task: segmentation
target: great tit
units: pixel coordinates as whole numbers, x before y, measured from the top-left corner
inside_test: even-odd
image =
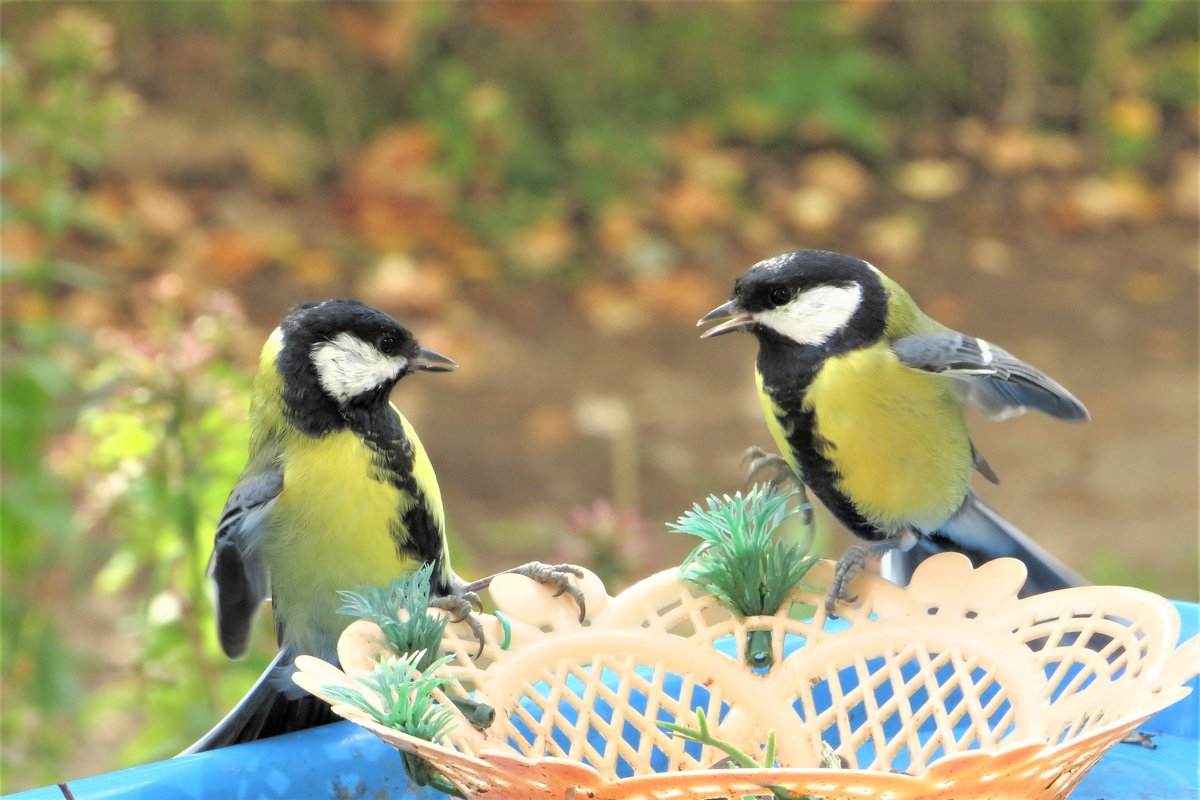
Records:
[[[226,718],[186,752],[197,752],[311,727],[335,719],[326,703],[304,692],[290,680],[296,655],[310,654],[336,663],[336,641],[351,619],[338,613],[338,590],[385,584],[432,561],[432,596],[449,599],[442,605],[461,610],[467,586],[453,573],[447,552],[442,499],[433,467],[412,425],[389,403],[389,393],[402,377],[417,372],[448,372],[457,366],[450,358],[421,347],[410,332],[381,311],[354,300],[332,300],[295,307],[268,339],[261,354],[250,403],[251,438],[247,466],[230,494],[218,524],[208,572],[215,585],[218,634],[223,651],[233,659],[243,655],[261,602],[271,598],[279,653],[248,694]]]
[[[971,443],[964,414],[966,404],[995,420],[1033,409],[1067,421],[1087,421],[1088,411],[1072,394],[1042,372],[991,343],[949,329],[923,314],[907,292],[866,261],[833,252],[807,250],[785,254],[757,263],[735,281],[731,300],[708,313],[697,324],[718,323],[702,334],[702,339],[738,331],[752,332],[759,344],[756,368],[758,394],[768,428],[787,465],[844,526],[867,543],[852,545],[839,561],[825,608],[832,615],[850,580],[872,555],[888,554],[889,570],[903,572],[929,553],[947,549],[966,553],[976,564],[1002,555],[1020,558],[1029,569],[1024,594],[1087,583],[1081,577],[983,503],[969,486],[973,469],[996,483],[995,475]]]

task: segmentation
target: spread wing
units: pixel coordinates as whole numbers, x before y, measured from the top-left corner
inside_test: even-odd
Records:
[[[283,489],[283,475],[276,468],[242,478],[234,488],[227,501],[219,522],[208,572],[216,587],[217,628],[222,649],[229,657],[236,658],[244,654],[253,620],[259,607],[269,593],[269,577],[258,550],[265,520]]]
[[[911,335],[893,342],[892,348],[902,363],[914,369],[946,375],[956,380],[965,400],[980,412],[993,419],[1002,419],[1020,414],[1031,408],[1063,420],[1084,421],[1089,418],[1085,406],[1067,390],[1044,373],[998,347],[983,340],[951,331]]]

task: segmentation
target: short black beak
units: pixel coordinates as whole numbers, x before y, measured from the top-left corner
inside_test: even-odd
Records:
[[[717,336],[736,331],[749,329],[756,323],[753,315],[745,311],[735,299],[730,301],[712,310],[697,322],[697,326],[716,321],[720,321],[720,323],[701,334],[702,339]]]
[[[410,360],[409,365],[410,369],[415,370],[434,372],[450,372],[457,368],[457,363],[448,357],[427,348],[421,348],[417,357]]]

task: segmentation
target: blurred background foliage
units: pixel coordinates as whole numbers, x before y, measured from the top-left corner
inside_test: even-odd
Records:
[[[747,376],[751,348],[694,343],[690,323],[724,297],[731,277],[759,258],[810,245],[868,256],[900,280],[943,322],[997,339],[1079,389],[1097,420],[1084,430],[1025,421],[979,439],[1006,481],[1001,508],[1094,576],[1195,599],[1196,505],[1197,5],[1191,1],[893,4],[865,0],[797,4],[172,2],[0,5],[2,376],[0,411],[4,792],[166,757],[195,739],[246,690],[272,652],[267,619],[252,657],[230,664],[217,651],[204,571],[215,520],[244,460],[247,380],[262,339],[292,302],[349,293],[386,308],[464,365],[459,374],[397,393],[440,467],[461,572],[473,576],[534,557],[579,560],[619,586],[683,557],[661,525],[708,492],[737,489],[739,450],[764,439]],[[835,527],[824,518],[822,540],[835,553]]]

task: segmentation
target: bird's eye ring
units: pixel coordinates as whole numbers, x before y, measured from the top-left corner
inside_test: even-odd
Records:
[[[769,299],[772,305],[777,307],[788,303],[791,299],[791,293],[787,288],[781,287],[777,287],[772,289],[769,295]]]
[[[396,350],[396,338],[386,334],[381,336],[378,342],[378,347],[380,351],[390,355]]]

